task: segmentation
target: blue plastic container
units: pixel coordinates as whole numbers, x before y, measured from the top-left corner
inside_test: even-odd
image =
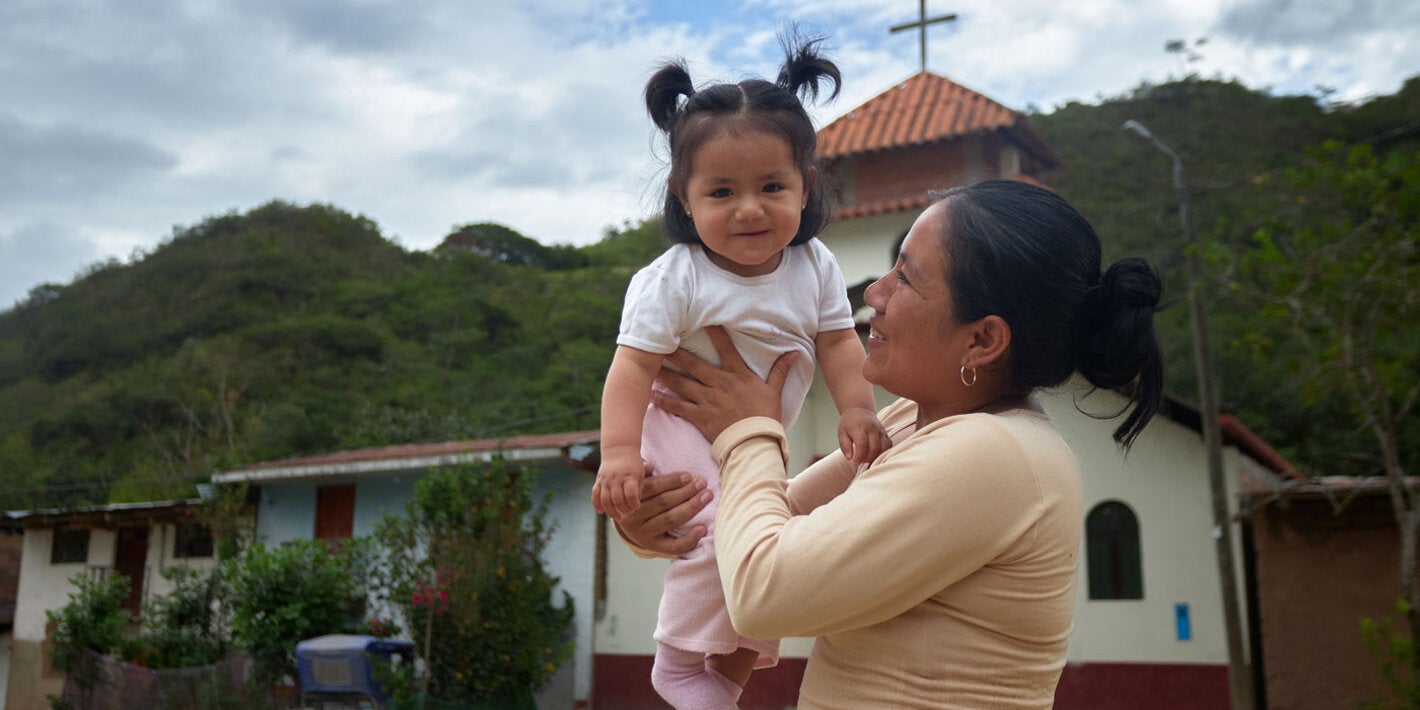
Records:
[[[315,698],[322,696],[365,696],[382,705],[387,698],[372,676],[372,656],[379,661],[388,663],[393,655],[400,654],[405,662],[412,661],[413,641],[401,639],[380,638],[366,635],[327,635],[298,642],[295,652],[302,698]]]

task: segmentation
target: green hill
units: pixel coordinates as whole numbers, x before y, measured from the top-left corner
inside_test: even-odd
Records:
[[[612,351],[622,292],[632,271],[662,247],[654,228],[629,229],[583,250],[548,248],[497,225],[469,225],[454,235],[494,235],[502,250],[480,244],[450,245],[430,253],[408,251],[385,238],[374,223],[330,207],[271,203],[245,214],[216,217],[184,230],[134,264],[100,263],[69,286],[42,286],[0,320],[0,501],[6,508],[190,494],[193,482],[226,465],[348,447],[596,427],[601,382]]]

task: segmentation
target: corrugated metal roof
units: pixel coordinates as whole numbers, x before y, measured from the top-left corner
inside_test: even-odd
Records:
[[[946,78],[929,72],[921,72],[869,100],[821,129],[818,134],[819,157],[826,160],[847,155],[922,144],[975,133],[1016,127],[1023,118],[1021,114]]]
[[[550,434],[518,436],[503,438],[374,447],[262,462],[215,474],[212,480],[217,483],[286,479],[341,474],[359,474],[416,469],[486,459],[499,452],[511,460],[544,460],[568,455],[568,450],[574,447],[594,447],[599,444],[599,429]]]

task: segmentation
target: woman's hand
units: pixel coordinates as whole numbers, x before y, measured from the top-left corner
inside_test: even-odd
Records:
[[[782,391],[792,365],[799,355],[798,351],[791,351],[779,357],[768,374],[767,380],[762,380],[744,363],[722,326],[712,326],[705,329],[719,356],[722,365],[718,368],[685,350],[678,350],[667,357],[667,361],[684,370],[686,376],[664,368],[657,379],[666,387],[678,395],[679,399],[656,391],[652,399],[659,408],[692,422],[711,443],[730,425],[747,417],[766,416],[782,421]]]
[[[642,481],[640,506],[616,523],[625,539],[637,547],[663,555],[676,556],[690,552],[707,532],[705,526],[699,526],[678,537],[670,536],[670,532],[687,523],[711,501],[713,494],[707,490],[705,480],[683,473],[663,476],[648,476]]]

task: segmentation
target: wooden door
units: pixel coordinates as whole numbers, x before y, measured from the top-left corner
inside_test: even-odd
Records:
[[[143,597],[148,546],[149,528],[145,526],[128,526],[117,529],[114,570],[128,578],[130,585],[129,596],[123,601],[123,608],[136,614],[140,612]]]
[[[352,538],[355,497],[355,484],[348,485],[324,486],[317,488],[315,526],[313,537],[319,540],[338,540]]]

